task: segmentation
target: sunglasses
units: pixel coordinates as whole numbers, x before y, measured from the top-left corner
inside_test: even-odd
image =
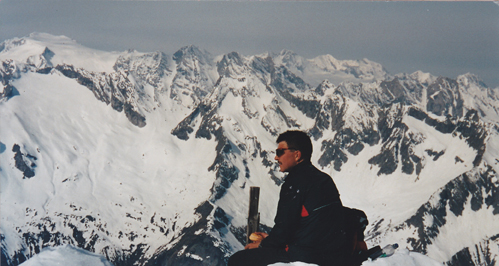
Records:
[[[297,150],[292,148],[287,148],[285,149],[276,149],[276,151],[275,152],[277,157],[280,157],[284,154],[286,150]]]

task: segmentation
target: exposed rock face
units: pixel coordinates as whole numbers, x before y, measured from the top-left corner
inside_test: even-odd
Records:
[[[210,234],[210,230],[216,230],[221,234],[226,231],[230,224],[230,220],[222,209],[214,207],[209,201],[205,202],[196,209],[196,213],[202,218],[193,225],[184,229],[182,233],[183,236],[174,247],[162,253],[157,257],[153,259],[156,265],[222,265],[226,264],[225,252],[227,252],[229,247],[224,245],[220,245],[219,239]]]
[[[31,178],[35,176],[34,168],[35,170],[36,166],[35,162],[37,159],[35,156],[21,152],[21,149],[19,145],[15,144],[11,150],[15,153],[14,157],[15,163],[15,167],[20,170],[23,174],[23,179],[26,178]]]

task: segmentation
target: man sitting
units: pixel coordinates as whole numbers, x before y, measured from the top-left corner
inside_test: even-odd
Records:
[[[311,164],[312,146],[311,140],[306,133],[299,131],[288,131],[279,135],[276,141],[278,145],[275,158],[279,165],[281,172],[288,172],[280,191],[274,226],[268,235],[263,233],[255,233],[264,239],[248,244],[245,249],[232,255],[228,262],[228,266],[241,266],[248,265],[255,266],[266,265],[281,262],[289,262],[298,261],[317,264],[321,266],[342,266],[347,264],[345,254],[349,254],[348,246],[344,230],[345,225],[341,202],[337,188],[330,176],[320,171]]]

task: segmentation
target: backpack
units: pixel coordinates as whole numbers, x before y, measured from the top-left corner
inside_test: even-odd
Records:
[[[361,265],[363,261],[367,260],[369,256],[379,250],[380,250],[380,246],[376,246],[370,249],[367,248],[367,244],[364,240],[364,232],[366,228],[369,223],[366,214],[360,210],[347,207],[344,206],[345,228],[347,240],[347,249],[350,253],[350,265],[355,266]]]

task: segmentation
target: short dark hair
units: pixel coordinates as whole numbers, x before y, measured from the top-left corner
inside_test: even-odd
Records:
[[[296,130],[287,131],[279,135],[275,143],[279,143],[283,141],[286,141],[288,148],[298,150],[301,152],[301,158],[305,161],[310,162],[313,149],[311,140],[309,136],[304,132]]]

